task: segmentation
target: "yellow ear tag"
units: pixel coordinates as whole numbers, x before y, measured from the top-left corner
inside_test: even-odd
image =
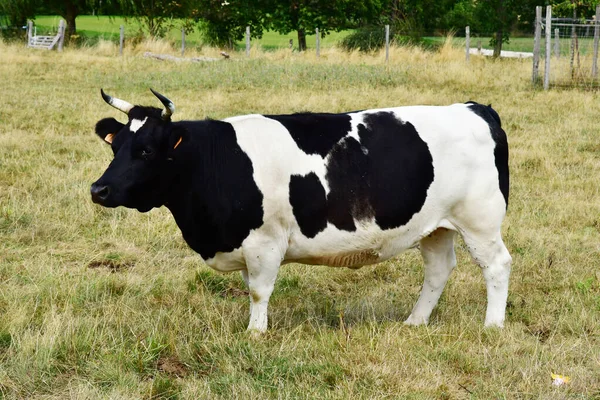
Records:
[[[174,144],[174,149],[176,149],[182,141],[182,137],[181,136],[175,145]]]
[[[106,135],[104,139],[107,143],[112,144],[114,136],[114,134],[110,133]]]

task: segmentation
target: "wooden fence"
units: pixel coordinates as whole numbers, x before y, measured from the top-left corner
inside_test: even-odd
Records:
[[[58,31],[56,35],[49,36],[47,35],[37,35],[34,29],[32,20],[28,20],[27,31],[27,46],[33,48],[51,50],[57,45],[58,52],[63,50],[65,31],[65,21],[61,19],[59,22]]]

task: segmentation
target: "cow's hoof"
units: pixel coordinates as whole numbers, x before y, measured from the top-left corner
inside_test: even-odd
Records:
[[[266,332],[267,329],[266,328],[262,329],[259,329],[254,327],[248,327],[246,331],[247,331],[249,335],[253,338],[259,338],[263,336]]]
[[[416,326],[425,325],[429,322],[426,318],[422,317],[415,317],[411,314],[404,322],[405,325]]]
[[[487,319],[484,325],[487,328],[503,328],[504,326],[504,322],[503,320],[497,321],[487,321]]]

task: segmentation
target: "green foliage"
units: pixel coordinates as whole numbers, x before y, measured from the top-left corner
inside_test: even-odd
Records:
[[[374,0],[365,1],[359,0],[332,0],[324,2],[316,2],[309,0],[301,0],[291,3],[287,1],[275,1],[271,2],[267,15],[269,28],[283,34],[293,31],[298,31],[298,46],[301,51],[306,49],[306,36],[314,33],[316,28],[320,29],[320,34],[325,35],[332,31],[339,31],[345,29],[358,27],[378,19],[383,5],[382,1]]]
[[[342,48],[347,51],[359,50],[363,52],[369,52],[379,50],[385,46],[385,29],[381,26],[370,26],[364,28],[358,29],[343,38],[339,43]],[[396,20],[394,25],[390,25],[390,40],[391,44],[400,45],[423,45],[424,42],[421,36],[422,30],[417,27],[414,19],[407,19],[405,20]]]
[[[343,38],[339,43],[342,48],[347,51],[359,50],[365,52],[375,51],[381,48],[385,45],[385,34],[380,27],[370,27],[357,30]]]
[[[233,48],[234,42],[240,40],[244,37],[246,26],[250,27],[252,36],[260,38],[265,28],[264,17],[264,10],[266,6],[264,1],[251,2],[246,0],[242,2],[233,0],[198,0],[195,4],[192,13],[195,18],[201,19],[200,28],[208,45],[222,47]]]
[[[116,0],[119,4],[125,16],[132,17],[138,20],[142,25],[146,33],[155,38],[160,37],[164,37],[168,31],[174,27],[178,21],[185,30],[189,31],[193,30],[192,19],[194,16],[194,11],[192,7],[193,0],[154,0],[149,2],[145,0]],[[175,19],[180,18],[180,20]]]
[[[600,4],[600,0],[563,0],[561,1],[553,1],[553,16],[570,18],[575,17],[583,19],[592,19],[595,14],[595,7]]]
[[[383,8],[384,12],[382,21],[393,26],[401,26],[410,28],[410,35],[421,37],[425,32],[430,32],[439,27],[440,21],[453,2],[448,0],[434,1],[436,0],[388,0],[386,7]]]
[[[481,32],[475,24],[479,23],[475,17],[476,3],[471,0],[457,0],[452,6],[444,15],[441,22],[442,26],[449,28],[460,29],[462,30],[466,25],[471,26],[474,32]]]
[[[36,9],[36,0],[0,0],[0,16],[4,16],[4,21],[0,20],[0,27],[7,27],[19,28],[22,26],[26,25],[26,20],[34,17]],[[3,29],[3,34],[5,34],[5,29]]]

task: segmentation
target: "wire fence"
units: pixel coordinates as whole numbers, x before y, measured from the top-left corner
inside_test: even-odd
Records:
[[[595,19],[563,18],[553,18],[551,5],[546,10],[546,14],[543,19],[541,7],[537,7],[536,13],[533,72],[531,77],[535,86],[543,82],[543,86],[547,90],[552,86],[557,87],[561,86],[595,88],[600,87],[598,80],[598,46],[600,39],[600,6],[597,7]],[[542,56],[544,60],[544,74],[543,81],[539,75],[539,64]]]

